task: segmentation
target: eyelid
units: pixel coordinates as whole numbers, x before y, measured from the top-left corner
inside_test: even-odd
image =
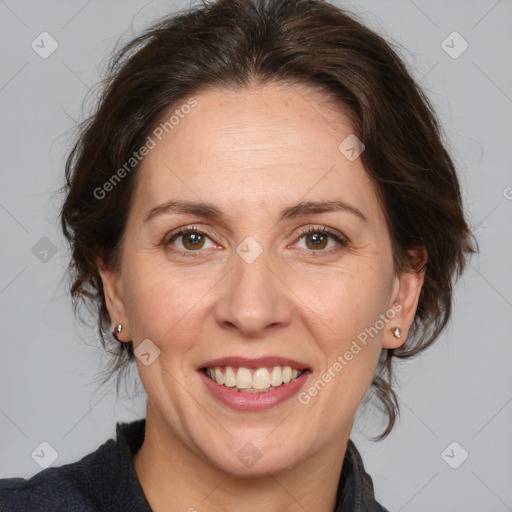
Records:
[[[295,236],[300,238],[306,234],[317,232],[321,232],[338,238],[347,242],[349,241],[348,237],[341,233],[324,225],[313,225],[309,224],[299,228]],[[167,243],[178,234],[184,234],[188,232],[196,232],[200,234],[204,234],[210,237],[214,236],[208,227],[195,225],[194,224],[180,227],[167,234],[164,238],[164,243]]]
[[[208,228],[209,227],[194,225],[187,225],[175,229],[169,233],[166,234],[163,240],[163,243],[167,244],[174,238],[178,235],[182,235],[191,232],[196,232],[199,234],[203,234],[211,238],[214,236]]]
[[[299,229],[299,236],[303,236],[305,234],[314,233],[318,232],[328,234],[341,239],[348,241],[348,239],[345,235],[338,231],[328,227],[324,225],[312,225],[310,224],[297,229]]]

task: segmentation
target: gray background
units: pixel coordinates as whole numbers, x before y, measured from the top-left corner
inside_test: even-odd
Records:
[[[378,500],[392,511],[438,511],[497,512],[512,510],[512,271],[511,221],[512,217],[512,70],[510,58],[512,47],[512,0],[433,0],[367,0],[336,3],[360,15],[373,29],[395,40],[437,109],[458,167],[471,223],[480,244],[480,254],[473,258],[465,276],[457,283],[453,320],[435,346],[416,359],[398,367],[401,418],[390,437],[377,444],[368,440],[383,426],[382,417],[370,409],[359,414],[352,436],[373,479]],[[63,183],[63,164],[76,120],[83,119],[82,102],[89,89],[96,83],[118,38],[126,40],[153,20],[189,3],[136,0],[13,1],[0,0],[0,35],[1,47],[0,90],[1,181],[0,194],[1,261],[0,276],[0,323],[2,331],[0,375],[0,477],[18,476],[29,477],[41,470],[30,454],[45,440],[59,453],[54,466],[76,461],[115,434],[115,422],[144,417],[144,395],[140,384],[124,390],[118,399],[111,387],[99,387],[97,376],[104,362],[94,330],[74,320],[63,277],[68,253],[56,220],[61,197],[55,192]],[[60,46],[51,56],[44,60],[30,46],[42,31],[48,31]],[[470,46],[456,59],[445,52],[459,53],[465,43],[455,35],[443,42],[455,30]],[[444,456],[440,455],[453,440],[462,446]],[[446,463],[459,464],[463,448],[470,457],[455,470]]]

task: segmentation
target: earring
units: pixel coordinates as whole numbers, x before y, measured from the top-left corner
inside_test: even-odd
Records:
[[[112,333],[113,336],[116,340],[120,342],[122,340],[119,340],[118,335],[122,331],[123,327],[122,324],[118,324],[114,329]]]
[[[392,328],[393,334],[396,338],[400,338],[401,336],[401,331],[400,327],[394,327],[396,328]]]

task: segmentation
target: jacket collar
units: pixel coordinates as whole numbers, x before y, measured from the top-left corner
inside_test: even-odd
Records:
[[[387,512],[387,510],[378,503],[375,498],[373,484],[371,477],[366,473],[362,459],[353,441],[349,438],[344,459],[338,487],[336,507],[333,512]]]

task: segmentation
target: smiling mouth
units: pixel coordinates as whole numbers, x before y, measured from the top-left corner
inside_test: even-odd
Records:
[[[299,378],[303,373],[311,371],[306,369],[296,369],[289,366],[280,366],[264,367],[253,369],[242,367],[224,366],[226,367],[216,366],[214,367],[202,368],[201,371],[218,384],[239,392],[246,393],[264,393],[280,387]]]

